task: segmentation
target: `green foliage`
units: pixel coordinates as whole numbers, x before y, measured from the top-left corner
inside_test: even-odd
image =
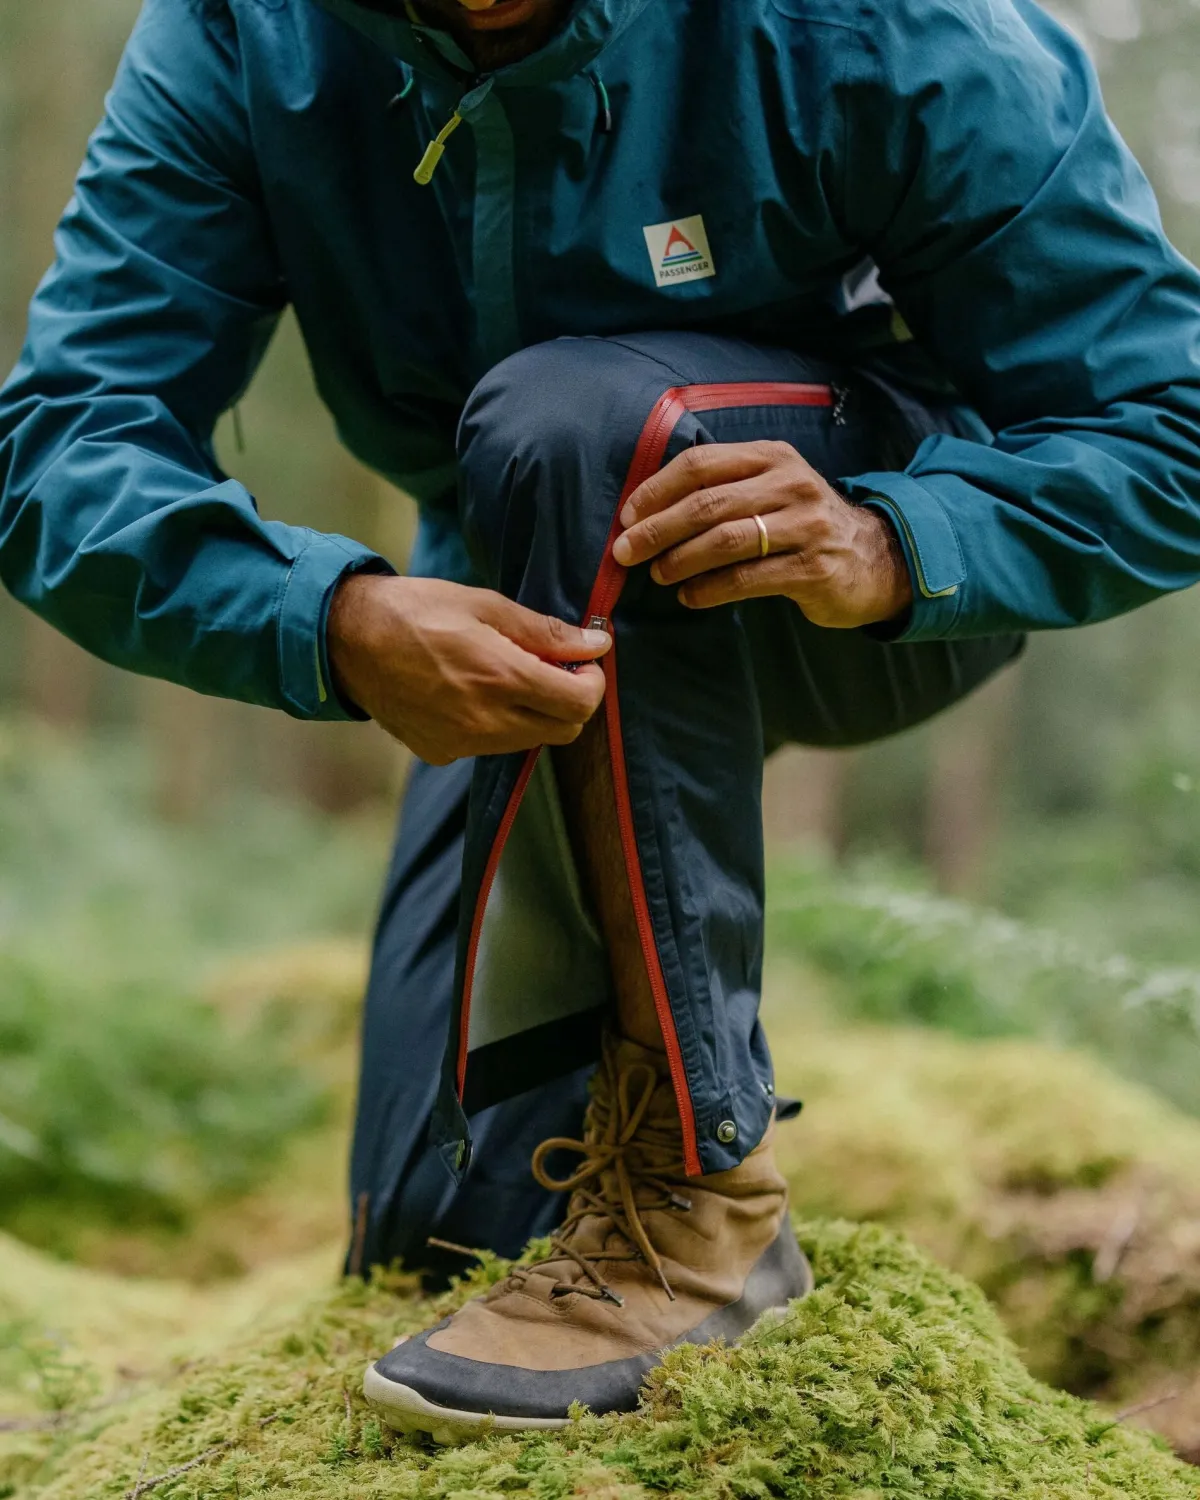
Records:
[[[406,1286],[347,1283],[285,1320],[267,1321],[220,1356],[207,1358],[127,1404],[79,1414],[72,1442],[29,1442],[10,1461],[23,1500],[102,1500],[200,1458],[158,1492],[177,1500],[258,1495],[321,1496],[328,1500],[464,1500],[507,1493],[545,1500],[573,1495],[618,1500],[667,1495],[707,1500],[825,1500],[900,1495],[945,1500],[1021,1495],[1032,1500],[1195,1500],[1195,1472],[1173,1459],[1147,1434],[1130,1431],[1094,1406],[1044,1387],[1025,1371],[983,1296],[889,1232],[834,1222],[801,1226],[818,1278],[817,1291],[783,1318],[764,1321],[740,1347],[681,1348],[648,1381],[642,1412],[621,1419],[582,1418],[561,1435],[496,1438],[441,1452],[398,1439],[379,1424],[357,1394],[363,1366],[400,1333],[415,1331],[436,1314]]]
[[[115,1217],[178,1217],[211,1196],[247,1188],[292,1133],[318,1120],[322,1100],[316,1083],[290,1064],[278,1032],[267,1024],[235,1037],[207,1003],[145,983],[111,984],[96,988],[45,979],[36,969],[0,956],[0,1222],[43,1243],[59,1243],[71,1235],[71,1215],[83,1208]],[[64,1218],[61,1236],[53,1227]]]
[[[27,1366],[29,1383],[33,1389],[38,1407],[54,1414],[63,1414],[79,1408],[95,1398],[100,1382],[95,1369],[69,1353],[60,1342],[43,1336],[26,1336],[14,1340],[14,1352]]]
[[[28,727],[0,725],[0,1222],[39,1243],[68,1248],[79,1214],[123,1222],[182,1221],[201,1201],[248,1187],[296,1132],[321,1118],[325,1083],[295,1060],[291,1020],[269,1006],[235,1026],[201,996],[206,964],[248,945],[353,928],[368,909],[377,866],[362,835],[265,801],[225,808],[197,828],[165,825],[149,803],[144,769],[125,741],[97,739],[80,748]]]
[[[1021,671],[1016,719],[1007,735],[1013,754],[986,882],[987,896],[1009,913],[1072,934],[1083,946],[1123,950],[1144,962],[1200,965],[1200,937],[1194,917],[1200,876],[1200,653],[1195,649],[1200,622],[1200,596],[1193,589],[1121,620],[1082,633],[1036,638]],[[1192,7],[1193,24],[1200,24],[1200,10]]]
[[[1117,954],[1084,946],[1046,930],[932,894],[914,880],[866,863],[838,871],[816,862],[795,861],[774,868],[769,890],[769,940],[775,948],[836,980],[838,1013],[876,1021],[910,1021],[972,1036],[1027,1035],[1093,1049],[1117,1070],[1152,1084],[1187,1109],[1200,1114],[1200,971],[1187,968],[1151,970]]]
[[[387,835],[387,820],[339,823],[290,803],[234,791],[210,807],[202,821],[179,826],[165,822],[154,805],[153,778],[136,739],[122,735],[63,738],[32,724],[0,720],[0,948],[30,956],[53,973],[149,977],[187,983],[223,954],[331,933],[362,932],[375,903]]]

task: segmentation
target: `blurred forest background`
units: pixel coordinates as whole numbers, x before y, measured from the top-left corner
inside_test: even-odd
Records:
[[[95,968],[94,941],[130,971],[218,952],[302,933],[367,931],[405,757],[372,726],[312,726],[125,675],[93,660],[0,594],[0,948],[31,948],[42,920],[55,961],[80,973]],[[1036,639],[1018,669],[934,726],[864,753],[784,752],[769,769],[764,815],[781,876],[807,870],[784,927],[811,949],[812,904],[871,887],[963,897],[1057,934],[1097,960],[1119,951],[1136,967],[1200,965],[1200,593],[1193,591],[1097,629]],[[3,0],[0,4],[0,367],[8,369],[19,351],[27,302],[51,255],[51,235],[137,8],[137,0]],[[358,536],[402,564],[412,537],[411,503],[347,456],[315,395],[298,332],[286,321],[249,395],[217,432],[222,462],[250,485],[265,513]],[[1195,0],[1086,0],[1062,17],[1085,41],[1102,73],[1110,109],[1157,186],[1170,235],[1185,254],[1200,256],[1200,4]],[[1080,1020],[1081,999],[1041,995],[1019,1022],[981,1002],[966,1021],[943,999],[892,998],[890,1009],[936,1010],[945,1024],[1039,1026],[1072,1037],[1108,1034],[1114,1019]],[[1183,1080],[1192,1059],[1167,1042],[1153,1064],[1122,1051],[1121,1066],[1170,1078],[1170,1091],[1200,1109],[1200,1078]],[[59,915],[67,904],[88,932],[72,950]],[[109,908],[129,881],[127,925],[112,922]],[[197,900],[197,862],[207,870],[213,905]]]
[[[1200,596],[1189,594],[1100,629],[1037,640],[1022,667],[991,692],[929,731],[861,756],[786,756],[770,777],[767,826],[777,840],[810,837],[843,856],[876,851],[925,866],[941,889],[1076,926],[1102,910],[1094,930],[1155,958],[1186,958],[1200,941],[1191,918],[1200,840]],[[0,603],[0,712],[33,717],[76,736],[116,734],[143,756],[158,810],[175,822],[202,819],[225,797],[262,793],[337,814],[376,808],[396,791],[399,759],[379,735],[356,728],[314,728],[128,678],[91,660],[4,598]],[[20,346],[27,300],[48,262],[54,226],[136,9],[138,0],[3,0],[0,10],[0,367],[9,368]],[[222,422],[218,446],[227,468],[248,482],[266,513],[354,534],[402,563],[412,533],[409,503],[346,456],[312,390],[303,348],[293,326],[285,325],[239,416]],[[1157,186],[1170,234],[1185,253],[1200,256],[1200,10],[1194,0],[1088,0],[1064,18],[1085,38],[1103,73],[1109,107]]]
[[[55,1254],[126,1272],[213,1277],[341,1232],[340,1176],[362,958],[404,771],[404,755],[370,726],[311,726],[120,674],[91,659],[0,595],[0,1228]],[[1195,590],[1100,628],[1034,641],[1019,668],[931,728],[851,756],[788,751],[771,766],[766,793],[772,955],[813,1014],[1081,1046],[1193,1117],[1200,1106],[1200,595]],[[51,235],[137,8],[137,0],[0,0],[0,367],[16,360],[27,302],[51,255]],[[410,502],[345,455],[315,395],[297,330],[286,322],[239,414],[218,429],[222,463],[251,486],[266,514],[355,535],[402,564],[412,537]],[[1062,18],[1084,39],[1101,70],[1111,111],[1156,185],[1172,240],[1193,259],[1200,257],[1200,0],[1084,0]],[[245,1208],[245,1193],[266,1181],[270,1191]]]

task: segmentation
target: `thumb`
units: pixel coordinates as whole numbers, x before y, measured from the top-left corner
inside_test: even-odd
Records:
[[[521,648],[546,661],[555,662],[591,661],[603,655],[611,648],[611,637],[606,631],[580,628],[554,616],[544,615],[528,609],[500,595],[491,595],[484,617],[486,622]]]

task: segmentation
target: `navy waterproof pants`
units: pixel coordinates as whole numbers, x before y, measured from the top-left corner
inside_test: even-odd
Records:
[[[642,567],[627,574],[609,556],[621,499],[646,476],[692,443],[786,440],[828,479],[905,466],[923,437],[946,430],[987,440],[978,420],[959,406],[925,404],[862,371],[848,371],[799,354],[696,333],[659,333],[611,339],[564,339],[524,350],[490,371],[473,394],[462,419],[460,516],[479,579],[533,609],[578,622],[605,621],[614,634],[605,704],[627,873],[680,1107],[689,1172],[731,1168],[760,1140],[774,1103],[771,1063],[758,1018],[762,963],[763,865],[760,801],[763,758],[783,742],[842,747],[879,739],[920,722],[963,696],[1019,650],[1017,639],[891,645],[866,632],[820,630],[784,598],[689,612]],[[353,1269],[394,1259],[439,1269],[429,1236],[510,1254],[553,1226],[563,1207],[533,1182],[528,1161],[540,1139],[578,1131],[611,986],[605,954],[571,859],[549,755],[530,753],[413,770],[377,933],[364,1025],[362,1080],[352,1167]]]

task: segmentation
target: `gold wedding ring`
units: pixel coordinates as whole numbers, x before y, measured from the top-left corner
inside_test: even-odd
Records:
[[[760,558],[767,558],[770,548],[770,541],[765,523],[760,515],[754,514],[752,518],[758,528],[759,538]]]

